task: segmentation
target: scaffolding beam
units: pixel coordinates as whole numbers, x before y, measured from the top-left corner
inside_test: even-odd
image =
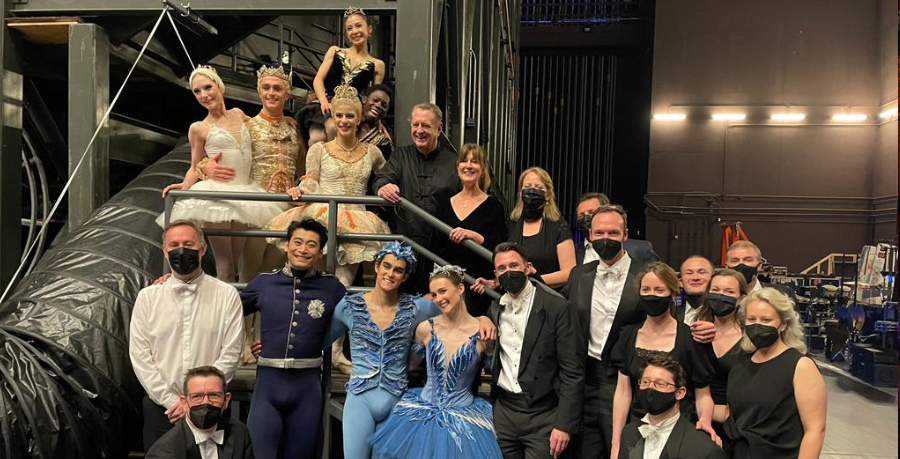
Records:
[[[297,0],[192,0],[179,2],[185,5],[190,5],[190,11],[205,14],[230,14],[235,13],[257,15],[293,15],[298,14],[319,15],[344,11],[347,7],[347,1]],[[10,12],[14,14],[35,14],[76,15],[109,13],[114,14],[142,14],[161,11],[162,5],[159,0],[25,0],[20,3],[15,3]],[[392,0],[354,0],[352,5],[368,10],[392,11],[398,9],[398,3],[412,3],[412,2]],[[416,1],[426,3],[422,0]]]
[[[0,194],[3,198],[0,202],[0,285],[7,285],[18,267],[21,258],[22,232],[21,222],[22,210],[22,161],[20,153],[22,149],[23,101],[23,74],[16,45],[6,19],[12,4],[12,0],[0,0],[0,16],[3,28],[0,32],[0,98],[0,162]]]

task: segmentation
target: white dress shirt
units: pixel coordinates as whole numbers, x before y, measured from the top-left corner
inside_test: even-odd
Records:
[[[206,274],[202,274],[186,284],[172,275],[164,284],[147,287],[140,291],[135,302],[130,325],[129,354],[135,374],[153,402],[167,408],[177,401],[182,393],[185,371],[199,366],[212,365],[221,370],[230,382],[238,365],[243,342],[243,316],[240,298],[235,288]]]
[[[687,325],[691,325],[697,320],[696,317],[699,311],[699,306],[695,308],[689,302],[686,297],[684,300],[685,311],[684,316],[684,323]]]
[[[224,442],[224,430],[215,430],[215,427],[207,431],[203,431],[197,428],[190,422],[186,419],[185,421],[190,428],[194,436],[195,441],[199,448],[202,459],[218,459],[218,445],[222,445]]]
[[[502,312],[499,319],[498,332],[501,372],[498,378],[498,383],[501,388],[513,393],[522,393],[518,380],[521,357],[521,351],[528,319],[532,308],[536,288],[529,280],[518,296],[514,297],[509,293],[504,294],[499,301],[502,308]]]
[[[752,293],[762,289],[763,288],[760,281],[757,278],[755,282],[754,281],[754,286],[750,289],[750,293]]]
[[[592,245],[586,238],[584,242],[585,248],[583,261],[583,265],[594,261],[599,260],[599,257]]]
[[[673,416],[654,426],[650,421],[649,413],[642,418],[643,423],[638,429],[645,441],[644,446],[643,459],[659,459],[664,449],[670,435],[680,416],[680,412],[676,411]]]
[[[626,251],[623,257],[611,266],[602,261],[598,265],[595,276],[591,298],[590,333],[588,348],[588,356],[601,361],[601,356],[612,327],[626,281],[631,262],[630,258]]]

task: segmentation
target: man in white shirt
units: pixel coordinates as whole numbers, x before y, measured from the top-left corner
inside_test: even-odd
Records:
[[[214,459],[254,459],[250,436],[247,427],[242,423],[223,416],[232,396],[227,390],[225,376],[217,367],[205,366],[188,370],[184,382],[184,394],[180,398],[180,403],[188,414],[154,444],[147,453],[146,459],[185,459],[189,458]]]
[[[641,421],[629,423],[624,429],[618,454],[618,459],[654,459],[669,458],[692,459],[724,459],[728,457],[724,451],[712,441],[708,435],[695,429],[690,420],[682,415],[680,405],[686,394],[686,375],[680,364],[667,356],[653,356],[648,359],[646,368],[638,384],[637,398],[648,412]]]
[[[576,244],[576,265],[587,264],[600,258],[590,244],[590,230],[593,213],[599,208],[611,204],[608,198],[604,193],[590,192],[580,196],[576,204],[576,227],[584,238],[580,244]],[[650,241],[634,239],[627,239],[622,243],[630,258],[637,261],[642,265],[660,261],[660,257],[656,254]]]
[[[582,459],[605,458],[611,455],[612,429],[612,408],[618,376],[618,371],[609,364],[610,354],[623,328],[628,325],[641,322],[645,317],[639,305],[639,295],[635,279],[643,264],[631,258],[624,248],[627,237],[626,214],[620,206],[608,205],[597,208],[592,216],[590,238],[592,247],[599,256],[599,260],[577,266],[571,271],[568,284],[568,296],[579,315],[587,356],[585,372],[584,418],[579,455]]]
[[[147,394],[143,402],[143,436],[145,450],[186,414],[185,405],[180,402],[183,391],[183,378],[186,371],[192,368],[209,365],[214,366],[223,372],[227,381],[232,378],[238,365],[243,337],[243,319],[241,302],[236,288],[203,273],[199,263],[207,247],[201,229],[190,221],[177,221],[169,224],[163,235],[163,252],[174,274],[162,284],[149,286],[139,292],[133,309],[130,327],[129,353],[134,372]]]
[[[683,291],[682,300],[676,311],[677,318],[691,327],[692,335],[694,340],[701,343],[708,343],[714,340],[716,333],[715,324],[711,322],[695,320],[715,269],[712,262],[701,255],[692,255],[683,262],[680,268],[680,281]]]
[[[494,252],[495,273],[506,294],[490,306],[489,315],[498,328],[498,343],[493,355],[491,396],[493,403],[494,425],[499,446],[505,459],[518,459],[557,458],[566,453],[571,439],[581,424],[584,364],[584,349],[576,314],[569,302],[542,284],[529,281],[526,273],[532,268],[524,249],[516,243],[499,243]]]

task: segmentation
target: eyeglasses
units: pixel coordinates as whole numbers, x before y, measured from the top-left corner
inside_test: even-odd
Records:
[[[679,387],[675,384],[659,380],[640,379],[639,383],[639,387],[642,388],[652,387],[657,390],[666,390],[670,387],[675,388]]]
[[[219,403],[223,401],[225,397],[225,392],[211,392],[209,393],[194,393],[188,394],[188,400],[193,404],[198,404],[202,402],[204,398],[208,398],[211,403]]]

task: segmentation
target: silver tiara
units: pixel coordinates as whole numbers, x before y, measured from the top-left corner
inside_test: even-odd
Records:
[[[349,6],[347,10],[344,13],[344,18],[357,14],[364,16],[366,16],[366,13],[362,10],[364,9],[356,7],[350,6]]]
[[[460,279],[464,279],[464,274],[466,270],[456,265],[445,265],[436,268],[430,275],[430,279],[441,273],[452,273],[457,275]]]

